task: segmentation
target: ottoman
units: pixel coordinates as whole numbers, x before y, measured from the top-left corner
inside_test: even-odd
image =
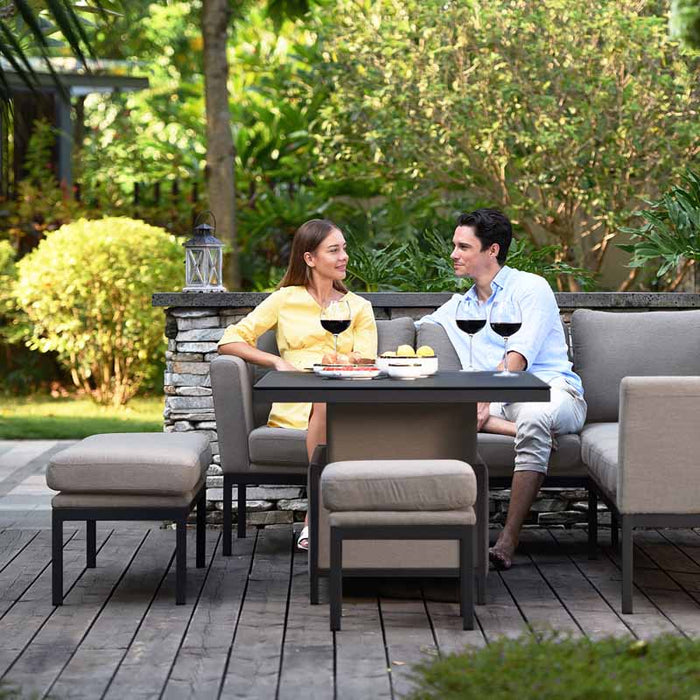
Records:
[[[63,521],[86,521],[87,568],[96,567],[96,520],[173,520],[176,524],[176,604],[186,603],[186,521],[193,507],[197,506],[196,531],[196,566],[202,568],[205,564],[206,472],[211,461],[211,452],[208,439],[201,435],[185,433],[119,433],[94,435],[55,455],[50,461],[47,472],[47,486],[59,492],[52,500],[52,597],[54,605],[61,605],[63,600]]]
[[[321,496],[324,507],[329,511],[330,531],[330,630],[340,630],[342,595],[342,557],[343,541],[353,539],[382,540],[420,539],[425,540],[454,540],[458,542],[459,552],[460,608],[464,629],[473,629],[473,562],[476,533],[475,524],[476,478],[470,465],[458,460],[379,460],[375,461],[347,461],[328,464],[321,475]]]

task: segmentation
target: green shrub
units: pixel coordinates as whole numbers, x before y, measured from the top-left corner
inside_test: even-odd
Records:
[[[31,348],[42,352],[55,351],[61,364],[67,368],[75,385],[92,395],[100,403],[124,404],[134,395],[164,354],[163,311],[151,307],[151,294],[156,291],[178,290],[183,284],[184,252],[171,235],[140,221],[123,218],[107,218],[95,221],[81,220],[64,226],[44,239],[36,249],[17,263],[18,278],[15,287],[16,304],[23,314],[18,324],[23,330],[25,342]]]
[[[700,697],[700,642],[672,636],[661,637],[649,642],[610,638],[594,642],[586,639],[563,639],[552,636],[542,640],[526,637],[515,640],[500,640],[483,649],[471,650],[418,666],[415,671],[416,689],[410,697],[414,700],[467,700],[471,698],[487,698],[491,700],[561,700],[588,700],[608,698],[622,698],[626,700],[687,699]]]

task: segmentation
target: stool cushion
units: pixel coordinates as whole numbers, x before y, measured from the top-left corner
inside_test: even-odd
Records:
[[[51,458],[47,472],[47,485],[51,488],[62,492],[77,493],[111,493],[155,495],[170,495],[190,493],[204,477],[211,461],[211,452],[209,441],[205,436],[194,433],[117,433],[93,435],[57,454]]]
[[[340,511],[331,513],[329,517],[330,525],[334,527],[407,525],[418,526],[444,525],[448,526],[461,525],[467,526],[476,524],[476,517],[473,507],[459,510],[439,511]]]
[[[476,499],[476,479],[472,469],[467,463],[456,460],[363,460],[331,463],[322,471],[321,490],[324,507],[332,512],[339,511],[443,511],[460,510],[472,507]]]

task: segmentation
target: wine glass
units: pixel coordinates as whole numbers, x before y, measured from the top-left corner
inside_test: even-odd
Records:
[[[464,299],[459,305],[456,312],[456,324],[458,328],[469,336],[469,366],[461,371],[475,371],[473,364],[473,335],[483,329],[486,324],[486,315],[484,307],[480,304]]]
[[[344,300],[326,302],[322,307],[320,322],[322,327],[328,332],[332,333],[334,337],[334,344],[336,359],[338,352],[338,335],[349,328],[351,321],[351,309],[349,303]]]
[[[516,376],[518,373],[509,371],[507,367],[507,351],[508,339],[520,329],[522,325],[522,313],[519,305],[515,300],[508,299],[494,302],[491,309],[489,320],[490,325],[493,331],[504,338],[503,370],[494,376]]]

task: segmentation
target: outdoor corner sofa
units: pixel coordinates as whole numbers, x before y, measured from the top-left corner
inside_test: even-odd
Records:
[[[622,613],[633,612],[633,527],[698,527],[700,523],[700,311],[668,311],[623,313],[577,310],[572,316],[572,333],[576,368],[584,384],[588,406],[587,422],[581,433],[582,459],[591,478],[589,496],[589,556],[595,557],[597,534],[597,497],[601,497],[611,509],[613,544],[617,541],[618,521],[622,531]]]

